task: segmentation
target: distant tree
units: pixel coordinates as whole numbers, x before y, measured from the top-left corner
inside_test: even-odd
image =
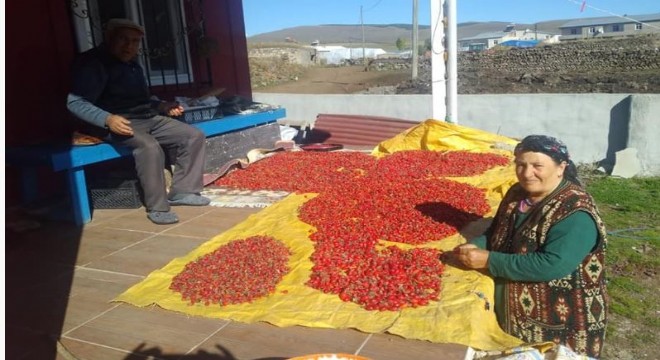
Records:
[[[396,46],[399,51],[400,51],[406,48],[406,40],[402,38],[397,38],[396,42]]]
[[[424,42],[424,44],[422,44],[418,45],[417,54],[420,56],[424,55],[426,52],[432,50],[432,43],[430,38],[427,38]]]

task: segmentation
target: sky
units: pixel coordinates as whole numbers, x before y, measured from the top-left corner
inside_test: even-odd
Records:
[[[361,13],[364,24],[388,24],[397,23],[412,24],[412,0],[243,0],[245,23],[247,37],[251,36],[297,26],[333,24],[361,24]],[[583,0],[456,0],[458,23],[473,21],[497,21],[529,24],[543,21],[595,17],[633,15],[660,13],[660,0],[587,0],[583,8]],[[418,25],[431,25],[430,3],[437,0],[418,0]]]

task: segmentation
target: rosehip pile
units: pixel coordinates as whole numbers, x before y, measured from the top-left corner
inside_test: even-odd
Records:
[[[355,179],[361,177],[376,166],[376,158],[367,154],[359,152],[316,152],[297,151],[291,152],[276,153],[272,156],[263,159],[252,164],[244,170],[234,171],[215,181],[214,185],[250,190],[276,190],[303,193],[320,193],[339,184],[349,183]]]
[[[441,152],[412,150],[398,152],[379,159],[360,152],[290,152],[280,153],[255,163],[245,170],[233,172],[219,180],[214,184],[242,189],[281,190],[303,193],[312,192],[320,194],[302,205],[299,212],[300,219],[316,227],[316,231],[310,237],[316,247],[311,258],[314,265],[307,285],[326,293],[336,294],[342,300],[357,303],[369,310],[398,310],[405,307],[424,306],[439,296],[444,265],[438,260],[439,250],[427,248],[416,248],[405,250],[395,246],[379,246],[380,240],[412,245],[418,245],[442,239],[457,233],[460,228],[481,217],[490,210],[483,189],[442,178],[457,176],[475,176],[493,167],[507,165],[510,160],[500,155],[459,151]],[[270,272],[258,271],[259,277],[266,277]],[[226,286],[218,281],[217,286]]]
[[[215,304],[223,305],[245,303],[267,295],[274,292],[276,286],[289,271],[288,263],[290,252],[282,243],[270,237],[260,236],[254,236],[241,240],[235,240],[200,258],[187,264],[182,272],[174,277],[170,286],[171,290],[181,293],[183,299],[193,304],[202,302],[206,305]]]

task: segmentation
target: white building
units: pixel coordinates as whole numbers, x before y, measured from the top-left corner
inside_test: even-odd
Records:
[[[482,33],[475,36],[458,39],[459,47],[459,51],[480,51],[488,49],[510,40],[535,40],[546,43],[557,42],[559,35],[527,29],[525,30],[516,30],[514,24],[509,25],[502,31]]]
[[[341,46],[332,46],[328,45],[326,46],[313,46],[316,51],[316,55],[317,61],[326,63],[327,64],[337,65],[342,63],[347,60],[357,60],[365,58],[374,59],[381,55],[386,53],[383,49],[377,48],[348,48]]]

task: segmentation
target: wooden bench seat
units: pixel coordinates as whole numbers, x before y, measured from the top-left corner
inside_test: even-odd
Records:
[[[9,165],[18,167],[22,169],[23,200],[27,202],[35,200],[38,194],[37,167],[46,166],[55,171],[65,171],[67,184],[73,209],[73,219],[78,226],[91,221],[91,210],[87,187],[84,167],[88,165],[132,155],[131,150],[125,147],[104,143],[95,145],[75,145],[65,144],[59,145],[15,147],[6,149],[6,160]],[[286,109],[281,108],[252,114],[227,116],[218,119],[197,123],[192,125],[203,131],[207,138],[227,133],[274,122],[286,116]]]

